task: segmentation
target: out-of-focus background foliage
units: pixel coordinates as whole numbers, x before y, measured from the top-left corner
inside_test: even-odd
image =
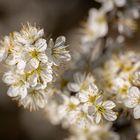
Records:
[[[88,14],[88,10],[92,7],[99,6],[92,0],[0,0],[0,39],[5,35],[10,34],[8,33],[20,29],[21,23],[25,23],[28,21],[32,23],[35,23],[41,27],[43,27],[48,35],[55,37],[59,35],[66,35],[72,33],[73,29],[79,27],[81,22],[85,19]],[[18,108],[16,103],[13,102],[6,94],[6,86],[0,80],[0,140],[62,140],[68,134],[59,127],[53,126],[47,121],[46,122],[45,114],[41,112],[29,112],[21,108]],[[134,41],[138,44],[139,37],[136,33]],[[0,67],[0,73],[2,70]],[[130,44],[133,42],[129,42]]]

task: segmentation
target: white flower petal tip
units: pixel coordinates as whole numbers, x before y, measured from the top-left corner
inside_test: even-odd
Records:
[[[140,105],[139,105],[135,108],[134,109],[134,118],[136,119],[140,119]]]

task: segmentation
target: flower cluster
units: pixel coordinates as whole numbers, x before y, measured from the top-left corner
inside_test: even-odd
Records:
[[[7,94],[14,100],[17,100],[20,105],[31,110],[44,109],[47,118],[54,124],[61,124],[63,128],[69,129],[72,135],[65,140],[120,140],[120,138],[116,132],[113,132],[112,128],[119,124],[119,120],[122,124],[129,118],[130,124],[134,124],[138,134],[138,140],[140,136],[139,125],[135,123],[134,119],[140,119],[140,53],[134,49],[136,48],[131,49],[125,44],[126,38],[132,36],[133,32],[137,30],[138,26],[136,21],[139,17],[140,5],[137,0],[94,0],[95,3],[99,4],[98,8],[94,7],[89,10],[89,15],[86,22],[80,30],[81,31],[78,40],[76,36],[72,35],[72,43],[76,45],[71,45],[71,56],[67,48],[65,36],[60,36],[54,41],[51,39],[45,39],[43,30],[29,24],[22,26],[20,32],[14,32],[4,38],[0,43],[0,62],[6,66],[2,79],[8,86],[8,90]],[[72,57],[74,60],[67,65],[67,69],[61,69],[64,63],[69,61]],[[129,49],[123,48],[125,46]]]
[[[45,91],[47,87],[48,83],[51,83],[53,79],[54,72],[53,71],[53,67],[57,67],[62,63],[65,61],[69,61],[71,57],[69,53],[70,52],[66,50],[67,45],[65,45],[65,37],[61,36],[57,38],[55,42],[54,43],[52,39],[50,39],[48,43],[44,37],[44,30],[42,29],[36,28],[36,26],[33,26],[29,24],[25,25],[23,25],[21,30],[19,31],[21,32],[14,32],[12,33],[8,36],[4,37],[4,41],[1,41],[0,54],[0,60],[7,66],[7,70],[6,71],[3,75],[3,80],[9,87],[7,94],[15,100],[18,100],[19,104],[19,105],[23,105],[25,108],[29,108],[31,110],[35,110],[39,108],[43,108],[45,106],[46,102],[47,94]]]
[[[72,135],[68,138],[64,140],[120,140],[120,138],[118,134],[110,130],[111,126],[111,124],[107,124],[105,125],[91,125],[87,128],[83,129],[79,129],[73,128],[71,131]]]
[[[110,96],[109,98],[114,98],[114,101],[118,104],[123,104],[127,106],[125,107],[132,108],[136,108],[137,106],[137,109],[134,109],[134,116],[136,119],[140,118],[139,107],[139,88],[138,90],[139,84],[139,74],[140,62],[140,58],[139,53],[137,53],[132,51],[128,51],[124,53],[122,52],[117,54],[113,54],[107,62],[106,61],[101,70],[100,68],[96,70],[95,70],[100,77],[98,75],[99,79],[101,85],[101,82],[104,87],[104,94],[106,94],[106,96]]]
[[[138,26],[137,25],[136,21],[139,17],[139,3],[136,1],[131,0],[127,2],[127,0],[94,0],[97,2],[102,5],[101,6],[99,9],[93,8],[89,10],[89,15],[87,21],[81,30],[82,30],[81,42],[84,48],[85,45],[89,47],[91,44],[95,46],[99,41],[102,42],[102,41],[105,43],[101,44],[101,47],[105,49],[109,47],[110,48],[118,46],[122,46],[122,43],[124,43],[126,37],[128,37],[132,36],[133,32],[136,31]]]
[[[112,109],[116,106],[114,102],[110,100],[105,100],[101,92],[98,88],[95,83],[95,79],[90,74],[86,75],[84,72],[84,74],[77,72],[79,73],[74,74],[74,82],[72,82],[68,83],[68,89],[75,94],[73,96],[70,96],[70,94],[56,94],[59,96],[59,100],[61,97],[61,103],[57,105],[51,102],[46,108],[51,108],[51,110],[51,111],[47,109],[49,113],[53,111],[52,110],[55,110],[55,111],[52,112],[56,112],[56,109],[57,107],[57,117],[58,121],[54,121],[54,123],[57,122],[61,121],[63,125],[63,126],[68,127],[72,125],[75,125],[81,128],[85,128],[89,125],[94,124],[99,124],[103,118],[109,121],[113,121],[116,120],[117,117],[116,112],[115,113]],[[55,107],[54,109],[53,109],[54,105]]]

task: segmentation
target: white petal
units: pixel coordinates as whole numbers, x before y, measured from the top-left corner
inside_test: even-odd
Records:
[[[17,87],[13,86],[9,87],[9,88],[7,92],[8,96],[13,97],[15,97],[19,95],[19,92]]]
[[[47,99],[45,95],[47,94],[43,92],[45,91],[40,90],[42,91],[37,91],[39,95],[37,98],[36,103],[40,108],[44,108],[45,104],[47,103]]]
[[[89,114],[89,105],[85,103],[86,104],[83,104],[81,108],[83,112],[87,114],[88,112]]]
[[[129,90],[129,96],[136,97],[134,98],[139,98],[140,96],[140,92],[138,88],[133,86],[133,88],[132,86]]]
[[[129,108],[133,108],[137,106],[136,100],[133,99],[133,98],[129,98],[124,101],[125,106]]]
[[[83,74],[79,72],[78,72],[74,74],[74,81],[79,84],[80,84],[85,80],[86,76],[86,74],[84,72]]]
[[[101,114],[97,112],[96,117],[95,115],[95,120],[96,124],[100,124],[99,123],[101,120]]]
[[[64,44],[66,40],[67,39],[63,36],[61,36],[57,38],[55,43],[55,47],[65,46],[64,45]]]
[[[19,86],[19,91],[21,98],[22,99],[26,97],[27,93],[27,88],[25,86],[21,86],[20,88]]]
[[[85,92],[80,92],[82,93],[78,93],[77,96],[80,100],[82,103],[83,101],[83,103],[88,101],[88,94]]]
[[[99,91],[97,86],[95,84],[91,83],[89,86],[89,89],[92,94],[92,90],[94,93],[98,93],[98,91]]]
[[[0,47],[0,63],[5,57],[5,55],[6,51],[4,47],[2,47],[4,48]]]
[[[78,99],[74,97],[71,97],[70,99],[72,103],[75,103],[73,104],[78,105],[80,103]]]
[[[38,59],[43,63],[47,63],[48,62],[48,58],[46,54],[41,53],[38,55]]]
[[[88,110],[88,114],[91,115],[93,115],[94,116],[96,112],[96,107],[92,106],[89,106]]]
[[[26,62],[22,60],[17,64],[17,68],[19,72],[23,72],[26,65]]]
[[[36,90],[41,90],[46,88],[47,87],[47,83],[45,82],[41,83],[37,83],[37,85],[35,87]]]
[[[60,114],[61,118],[64,118],[66,116],[67,112],[67,106],[65,105],[60,105],[58,108],[58,114]]]
[[[96,99],[95,104],[98,105],[102,105],[103,101],[103,97],[102,96],[98,96]]]
[[[106,110],[106,112],[102,115],[104,116],[106,120],[110,121],[114,121],[118,118],[117,117],[116,113],[111,110]]]
[[[6,61],[6,64],[11,65],[15,65],[18,61],[19,60],[20,60],[18,55],[14,54],[10,54],[6,59],[5,63]]]
[[[30,86],[33,87],[35,87],[37,84],[38,75],[35,73],[34,73],[28,77],[28,81]]]
[[[80,120],[79,119],[77,123],[78,127],[79,128],[85,128],[86,126],[86,120],[82,118]]]
[[[46,103],[45,104],[45,100],[38,101],[37,99],[36,103],[39,107],[40,108],[44,108]]]
[[[49,40],[48,46],[47,50],[49,47],[49,51],[50,49],[51,51],[54,46],[54,42],[52,38]]]
[[[70,111],[68,114],[69,117],[67,118],[70,124],[75,124],[76,120],[77,122],[77,118],[76,115],[77,117],[79,112],[75,111]],[[67,117],[66,115],[65,117]]]
[[[114,5],[112,1],[110,0],[106,2],[104,2],[103,6],[103,10],[107,12],[112,10],[114,7]]]
[[[39,65],[39,61],[35,58],[32,58],[29,62],[29,63],[33,68],[37,69]]]
[[[75,83],[68,83],[68,88],[69,90],[74,92],[78,92],[80,89],[79,85]]]
[[[5,81],[3,82],[10,85],[13,84],[17,81],[17,78],[13,72],[9,71],[9,72],[4,73],[2,80]]]
[[[21,34],[17,32],[14,32],[14,38],[17,43],[22,43],[20,44],[24,45],[29,43],[28,40],[27,40],[21,36]]]
[[[139,119],[140,117],[140,105],[135,108],[134,109],[134,117],[135,119]]]
[[[103,104],[104,108],[107,109],[112,109],[116,106],[114,102],[107,100],[109,101],[105,101]]]
[[[47,83],[52,81],[53,77],[52,74],[47,72],[45,73],[42,71],[40,74],[41,79],[45,82]]]
[[[44,39],[39,39],[35,44],[36,49],[38,52],[42,52],[46,50],[47,46],[46,40]]]
[[[124,6],[126,4],[126,0],[114,0],[117,6],[120,7]]]
[[[122,87],[120,86],[124,85],[125,81],[121,78],[116,78],[115,81],[115,83],[117,87]]]
[[[14,97],[18,96],[22,99],[25,98],[27,94],[27,90],[25,86],[24,85],[22,86],[11,86],[8,90],[7,94],[9,95],[7,96]]]
[[[44,34],[44,30],[42,29],[38,31],[37,34],[37,38],[39,38],[43,36]]]

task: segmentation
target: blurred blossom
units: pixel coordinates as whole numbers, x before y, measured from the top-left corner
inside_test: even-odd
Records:
[[[91,9],[89,12],[89,15],[87,23],[84,25],[85,27],[83,31],[83,35],[84,34],[81,41],[84,43],[89,42],[96,41],[99,37],[103,37],[107,34],[108,30],[108,28],[106,16],[104,12],[100,10],[100,11],[95,9]]]

